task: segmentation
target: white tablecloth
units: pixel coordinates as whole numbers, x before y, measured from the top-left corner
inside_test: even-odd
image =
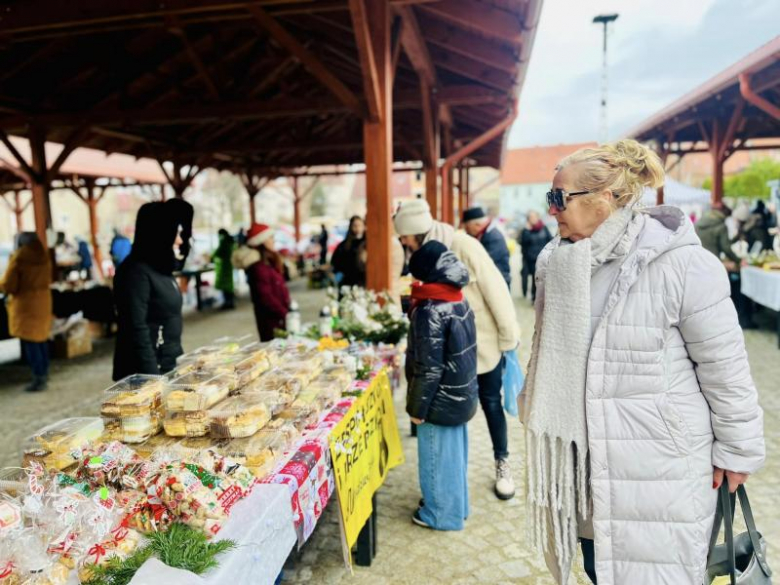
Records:
[[[230,539],[239,544],[237,548],[219,557],[219,567],[202,576],[166,566],[155,558],[147,561],[135,575],[130,585],[241,585],[258,585],[273,584],[297,541],[288,489],[285,485],[262,484],[257,486],[248,497],[235,505],[231,512],[228,520],[218,535],[219,539]]]
[[[769,308],[775,311],[780,311],[780,271],[768,271],[754,267],[746,267],[741,270],[741,292],[756,303]]]

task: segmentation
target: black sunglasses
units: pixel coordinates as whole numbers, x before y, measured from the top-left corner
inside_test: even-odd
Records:
[[[566,201],[571,197],[586,195],[591,193],[591,191],[566,192],[565,190],[559,188],[557,189],[552,189],[546,193],[547,207],[554,207],[560,211],[564,211],[566,208]]]

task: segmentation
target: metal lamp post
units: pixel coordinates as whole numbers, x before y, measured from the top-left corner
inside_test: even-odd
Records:
[[[602,143],[608,141],[608,120],[607,109],[608,87],[608,69],[607,52],[608,24],[617,20],[619,14],[605,14],[599,15],[593,18],[593,23],[598,24],[603,24],[603,58],[602,73],[601,104],[599,138]]]

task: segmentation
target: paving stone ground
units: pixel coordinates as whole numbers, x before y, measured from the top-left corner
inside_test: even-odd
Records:
[[[419,498],[415,439],[409,437],[409,421],[403,410],[403,396],[395,397],[406,463],[392,472],[378,495],[379,520],[378,553],[371,568],[356,568],[353,576],[343,568],[335,506],[329,506],[308,544],[289,558],[283,582],[323,584],[342,583],[399,584],[471,584],[475,583],[552,585],[542,559],[525,545],[525,521],[521,488],[513,501],[499,502],[492,493],[494,471],[490,442],[484,418],[480,412],[469,425],[470,441],[469,483],[472,515],[461,533],[439,533],[412,526],[410,519]],[[102,391],[110,382],[113,341],[99,341],[92,356],[53,363],[50,389],[42,395],[27,395],[21,390],[29,374],[25,367],[16,363],[0,364],[0,423],[4,427],[0,447],[0,466],[18,464],[21,439],[43,425],[68,416],[95,416]],[[768,458],[765,468],[749,481],[749,491],[759,527],[775,549],[770,549],[770,561],[780,539],[780,459],[777,455],[780,444],[780,353],[773,331],[771,315],[767,315],[763,330],[746,332],[748,351],[765,416]],[[184,349],[192,349],[222,335],[256,333],[250,303],[244,298],[235,312],[190,314],[185,318]],[[516,420],[509,420],[511,458],[519,489],[521,485],[523,444],[522,428]],[[528,301],[518,300],[516,304],[523,333],[521,362],[527,362],[534,317]],[[305,291],[299,282],[292,292],[301,305],[304,320],[313,318],[323,301],[322,292]],[[0,357],[18,353],[14,342],[0,343]],[[588,583],[579,569],[570,583]]]

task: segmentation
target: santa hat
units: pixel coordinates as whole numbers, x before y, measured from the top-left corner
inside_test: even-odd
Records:
[[[274,231],[269,225],[254,223],[250,228],[247,235],[247,245],[254,247],[258,247],[268,240],[274,235]]]

